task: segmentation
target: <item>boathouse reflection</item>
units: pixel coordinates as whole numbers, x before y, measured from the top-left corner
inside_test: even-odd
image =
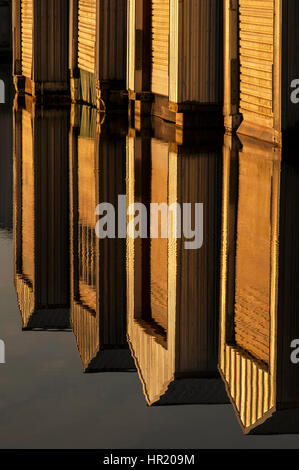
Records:
[[[15,261],[15,286],[24,329],[62,329],[69,328],[69,250],[68,246],[69,236],[68,173],[68,131],[69,113],[67,109],[48,109],[36,106],[30,97],[26,97],[25,105],[20,105],[16,96],[14,114],[14,239]]]
[[[125,195],[126,122],[107,120],[103,123],[97,122],[100,118],[95,109],[73,105],[72,111],[70,140],[71,196],[71,321],[84,371],[89,372],[133,369],[134,365],[130,355],[126,339],[126,238],[102,239],[96,238],[95,227],[97,222],[96,207],[102,202],[111,204],[117,209],[118,195]]]
[[[219,368],[242,429],[246,433],[290,433],[299,431],[299,369],[290,359],[292,339],[299,338],[298,303],[299,299],[297,286],[299,278],[298,257],[298,239],[299,231],[297,207],[299,182],[299,168],[292,149],[283,149],[242,136],[241,141],[226,135],[224,150],[222,253],[221,282],[221,323]]]
[[[14,90],[13,87],[13,81],[11,75],[11,65],[2,66],[0,73],[0,136],[1,148],[0,171],[0,228],[5,229],[12,230],[13,198],[12,184],[13,172],[12,149],[13,142],[12,127],[12,110]],[[1,82],[4,86],[2,91]]]
[[[203,231],[204,242],[201,249],[187,250],[184,245],[185,239],[176,238],[172,228],[178,221],[170,216],[170,228],[169,239],[161,238],[161,230],[157,239],[127,237],[128,288],[127,295],[128,340],[148,404],[227,403],[227,397],[217,371],[218,343],[218,320],[221,203],[221,156],[223,136],[207,132],[191,139],[173,125],[154,118],[149,127],[130,128],[127,145],[127,204],[142,203],[148,208],[148,233],[153,227],[153,220],[150,215],[149,203],[192,203],[194,212],[194,203],[200,202],[204,204]]]

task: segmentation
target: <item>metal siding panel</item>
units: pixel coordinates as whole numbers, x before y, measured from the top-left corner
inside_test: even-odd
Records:
[[[31,79],[32,69],[32,61],[33,53],[32,55],[33,40],[32,36],[33,34],[33,0],[21,0],[21,29],[22,65],[22,74],[27,77]]]
[[[185,0],[182,5],[180,23],[181,27],[179,43],[181,44],[181,57],[180,64],[181,70],[179,87],[178,102],[192,101],[204,104],[221,104],[223,97],[223,90],[222,27],[223,12],[222,3],[217,0],[202,0],[199,2],[196,0]]]
[[[131,90],[135,90],[135,55],[136,23],[135,17],[136,13],[136,0],[128,0],[128,5],[127,28],[128,31],[127,42],[127,88]]]
[[[95,59],[96,37],[96,0],[79,0],[78,5],[78,66],[83,70],[93,73],[95,72]]]
[[[168,96],[169,90],[169,40],[170,24],[169,26],[170,18],[170,4],[169,0],[152,0],[152,92],[158,94]]]
[[[262,0],[257,1],[251,0],[239,0],[239,49],[240,71],[240,112],[255,114],[263,118],[273,118],[273,74],[274,52],[274,0]]]
[[[100,3],[100,39],[98,44],[100,61],[99,70],[99,80],[121,80],[125,81],[126,77],[127,49],[127,0],[102,0]]]

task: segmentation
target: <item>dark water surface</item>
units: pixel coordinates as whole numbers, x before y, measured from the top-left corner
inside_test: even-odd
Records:
[[[262,149],[262,153],[269,156],[260,162],[253,158],[252,143],[245,143],[243,150],[249,153],[248,159],[240,162],[240,175],[236,188],[234,181],[232,144],[222,138],[209,140],[210,144],[185,144],[177,161],[171,130],[158,125],[153,133],[128,130],[126,125],[110,118],[99,132],[95,116],[85,109],[58,111],[37,109],[28,101],[15,107],[15,158],[13,183],[12,95],[8,94],[8,103],[0,107],[1,138],[0,183],[0,337],[6,344],[6,365],[0,365],[0,448],[299,448],[299,436],[244,436],[236,417],[240,415],[244,425],[251,425],[277,401],[296,410],[298,393],[296,369],[277,365],[275,374],[271,368],[272,341],[271,286],[278,230],[274,228],[275,198],[280,187],[281,210],[285,226],[292,224],[296,236],[296,205],[288,211],[283,208],[296,193],[297,173],[296,165],[276,168],[271,150]],[[174,194],[165,187],[176,170],[177,176],[176,198],[185,202],[197,200],[206,204],[204,242],[201,252],[178,251],[174,257],[163,240],[134,246],[134,256],[124,241],[98,242],[91,229],[96,223],[94,208],[99,201],[115,202],[115,195],[127,193],[127,197],[148,203],[168,200]],[[230,213],[226,215],[235,232],[234,265],[235,344],[246,351],[248,363],[243,362],[247,383],[240,399],[234,393],[230,375],[222,374],[227,381],[230,399],[236,401],[235,410],[229,402],[223,383],[217,374],[219,301],[223,289],[223,267],[230,259],[223,247],[226,234],[220,230],[225,216],[223,204]],[[281,228],[283,258],[291,267],[292,275],[289,279],[281,262],[279,270],[285,291],[278,290],[278,324],[276,331],[284,328],[285,348],[277,346],[277,355],[289,361],[289,331],[296,333],[296,294],[287,306],[282,299],[291,297],[287,288],[297,280],[296,261],[292,267],[288,246],[297,250],[296,239],[288,238]],[[172,265],[180,255],[176,292],[169,289]],[[262,406],[254,383],[255,371],[263,375]],[[290,326],[279,323],[284,308],[290,318]],[[274,373],[277,387],[275,393],[266,372]],[[7,70],[2,72],[8,90],[12,85]],[[126,331],[129,337],[134,363],[126,347]],[[293,419],[290,430],[299,430],[299,420]],[[174,302],[177,306],[175,319],[170,312]],[[234,200],[239,194],[239,205],[235,209]],[[135,177],[129,172],[133,161]],[[233,289],[228,285],[226,300]],[[289,388],[281,391],[281,381]],[[73,331],[69,328],[69,310]],[[13,224],[13,189],[15,215]],[[222,302],[222,316],[227,307]],[[136,305],[143,306],[138,314]],[[255,321],[261,326],[254,330]],[[280,421],[274,428],[280,430]]]

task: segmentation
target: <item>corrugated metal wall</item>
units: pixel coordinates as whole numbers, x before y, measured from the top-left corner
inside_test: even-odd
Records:
[[[97,198],[96,190],[95,171],[95,138],[91,138],[79,136],[78,139],[78,203],[78,226],[76,227],[78,239],[78,266],[79,272],[75,274],[78,276],[79,294],[80,301],[89,309],[95,313],[97,308],[96,297],[96,259],[97,253],[95,236],[93,236],[94,229],[96,222],[95,210]]]
[[[83,70],[93,73],[95,72],[96,29],[96,16],[97,0],[78,0],[78,67]]]
[[[90,362],[96,355],[100,348],[99,322],[95,315],[92,315],[88,307],[83,304],[77,302],[72,299],[71,310],[71,322],[81,360],[84,371],[87,368]]]
[[[73,155],[75,172],[71,183],[76,185],[72,190],[76,195],[78,206],[71,207],[73,220],[78,222],[72,225],[72,239],[76,244],[76,249],[73,253],[72,266],[72,285],[76,286],[73,294],[71,315],[73,327],[84,368],[94,359],[98,352],[106,346],[126,346],[126,243],[125,239],[109,239],[99,240],[96,236],[94,229],[98,219],[95,212],[97,204],[101,202],[108,202],[117,207],[118,201],[118,195],[125,194],[125,139],[120,136],[103,137],[95,135],[93,127],[93,119],[97,111],[93,110],[89,116],[88,107],[83,107],[80,135],[77,139],[77,155]]]
[[[34,0],[34,18],[35,22],[34,31],[34,80],[48,82],[60,82],[67,83],[68,79],[68,36],[69,14],[69,4],[68,0],[47,0],[47,2],[41,2]]]
[[[35,252],[34,245],[35,233],[34,229],[35,225],[35,211],[34,207],[35,191],[34,168],[33,139],[33,132],[31,114],[26,111],[22,111],[22,155],[18,157],[22,159],[22,251],[22,274],[30,281],[31,285],[34,285],[35,275]]]
[[[32,68],[33,46],[33,0],[21,0],[21,40],[22,46],[21,50],[22,64],[22,74],[27,77],[31,79],[32,73]]]
[[[160,244],[160,263],[163,273],[159,287],[151,284],[150,302],[152,307],[158,296],[159,305],[167,308],[167,317],[162,320],[167,322],[167,339],[162,343],[160,332],[151,330],[149,321],[145,318],[144,306],[141,296],[148,287],[148,279],[143,277],[143,271],[148,267],[138,241],[128,236],[127,244],[128,308],[128,335],[131,348],[147,402],[152,405],[168,392],[169,387],[175,377],[200,375],[206,372],[217,375],[217,352],[218,348],[217,333],[218,310],[215,292],[217,292],[217,269],[208,272],[220,253],[220,240],[212,235],[204,251],[198,250],[184,250],[181,241],[170,237],[166,244],[166,252],[161,240],[155,240]],[[215,189],[221,177],[221,162],[216,152],[198,154],[170,151],[167,142],[156,139],[143,139],[129,137],[127,147],[127,190],[128,204],[144,201],[142,187],[143,175],[150,182],[150,177],[142,166],[141,157],[150,162],[163,152],[163,162],[154,162],[153,170],[163,172],[161,189],[151,187],[151,200],[162,202],[167,197],[169,205],[175,202],[198,202],[198,195],[212,208],[206,211],[204,222],[209,233],[211,229],[216,232],[221,220],[221,191]],[[156,283],[158,278],[156,273],[158,258],[151,262],[151,275]],[[194,175],[198,173],[200,184],[190,184],[190,177],[195,183]],[[202,399],[199,387],[193,401]],[[202,298],[208,294],[209,309]],[[185,389],[178,401],[188,394]],[[161,326],[161,320],[156,314],[155,319]],[[165,167],[169,178],[164,177]],[[165,293],[165,280],[168,284]],[[164,161],[168,154],[168,162]],[[152,178],[151,184],[156,183]]]
[[[168,240],[165,238],[152,238],[150,244],[150,258],[148,261],[150,265],[150,306],[152,319],[167,332],[168,326],[168,316],[167,312],[168,306],[168,295],[167,291],[168,283]],[[149,181],[151,194],[151,203],[158,204],[167,204],[168,198],[168,156],[169,152],[167,143],[152,139],[151,146],[151,173]],[[151,218],[151,227],[154,231],[156,229],[161,230],[161,222],[158,221],[158,227],[154,227],[153,221]]]
[[[36,117],[34,121],[34,166],[35,188],[34,200],[36,233],[34,241],[35,245],[36,258],[35,262],[36,278],[35,283],[37,307],[45,309],[60,307],[69,308],[69,251],[68,247],[69,233],[68,178],[68,124],[69,120],[67,110],[48,111],[46,115]],[[23,208],[27,207],[27,200],[24,200]],[[30,224],[30,233],[32,239],[32,228]]]
[[[218,0],[183,0],[179,5],[178,31],[181,31],[178,41],[178,89],[177,102],[194,101],[204,104],[221,104],[223,100],[223,37],[222,32],[223,28],[222,24],[223,18],[223,2]],[[173,34],[177,34],[175,30]]]
[[[178,201],[182,203],[192,203],[192,213],[196,212],[194,204],[200,202],[204,204],[203,223],[203,245],[201,249],[186,250],[183,245],[179,252],[177,279],[177,310],[180,317],[177,335],[177,342],[180,353],[178,360],[178,367],[180,371],[188,370],[216,372],[218,355],[219,275],[220,247],[221,215],[221,186],[222,168],[220,155],[215,152],[205,152],[196,154],[184,154],[178,158]]]
[[[272,145],[243,136],[241,142],[226,136],[224,150],[223,183],[223,193],[221,265],[220,342],[219,367],[227,389],[244,432],[249,433],[252,428],[271,416],[278,404],[277,400],[276,387],[280,379],[277,375],[278,346],[279,338],[277,327],[277,313],[278,237],[279,227],[278,223],[280,186],[280,153]],[[244,218],[245,213],[250,220],[250,224]]]
[[[152,0],[152,92],[158,94],[168,96],[169,78],[169,42],[170,38],[169,35],[170,27],[169,23],[170,19],[170,0]]]
[[[100,289],[99,293],[100,303],[100,312],[102,320],[102,340],[105,345],[126,345],[126,239],[116,237],[111,239],[106,238],[100,241]],[[126,139],[122,136],[113,135],[99,137],[98,148],[98,184],[100,199],[101,202],[108,202],[116,208],[118,205],[118,196],[126,194],[125,172],[126,154]],[[118,225],[117,220],[116,223],[116,232]]]
[[[20,0],[21,4],[21,46],[22,74],[26,77],[35,81],[43,82],[66,83],[68,79],[68,27],[69,21],[68,0],[49,0],[41,2],[34,0]]]
[[[252,119],[257,115],[262,118],[273,119],[273,84],[274,42],[274,0],[261,0],[257,1],[249,0],[239,0],[239,49],[240,71],[240,112]]]
[[[98,72],[100,80],[105,80],[112,79],[125,81],[126,77],[126,67],[127,61],[126,57],[127,45],[127,0],[100,0],[100,7],[99,15],[100,21],[100,26],[98,31],[99,35],[99,50],[97,53],[99,57],[99,68]]]
[[[136,27],[136,21],[135,17],[136,7],[136,0],[128,0],[127,23],[127,89],[135,90],[135,67],[136,65],[135,61],[136,47],[135,43],[136,33],[135,31]]]
[[[267,371],[262,368],[250,358],[243,356],[238,350],[233,347],[226,345],[221,359],[222,365],[221,369],[228,386],[230,395],[233,400],[239,418],[245,429],[256,424],[258,420],[262,419],[265,414],[274,407],[274,394],[273,379]]]
[[[150,405],[159,400],[160,396],[166,392],[168,386],[174,375],[174,352],[175,322],[172,316],[168,319],[168,329],[167,348],[152,335],[148,331],[146,322],[141,323],[139,319],[142,315],[142,277],[141,273],[142,265],[142,257],[140,248],[140,244],[131,237],[128,237],[127,242],[127,317],[128,339],[133,358],[143,387],[143,391],[147,401]],[[146,146],[147,152],[150,143],[128,136],[127,143],[127,204],[132,204],[136,202],[141,202],[140,173],[140,151]],[[175,298],[175,292],[173,294]]]
[[[36,109],[34,112],[20,109],[20,113],[21,135],[15,135],[19,143],[17,147],[15,158],[15,197],[18,205],[14,223],[16,252],[16,284],[19,303],[23,319],[23,326],[30,328],[67,328],[69,323],[69,258],[68,243],[69,235],[68,210],[68,167],[67,148],[68,112],[48,111],[42,118]],[[17,185],[20,189],[17,196]]]
[[[238,218],[237,223],[236,273],[235,288],[235,327],[236,343],[256,357],[268,364],[270,351],[270,308],[271,278],[271,237],[273,161],[264,159],[256,158],[248,153],[240,153],[239,158]]]

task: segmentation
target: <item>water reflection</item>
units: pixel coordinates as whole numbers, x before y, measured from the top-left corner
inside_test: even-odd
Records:
[[[68,110],[57,110],[38,108],[29,97],[23,105],[16,97],[14,116],[14,229],[15,251],[15,285],[24,329],[64,329],[69,327],[69,304],[70,300],[69,283],[69,215],[68,192],[68,141],[69,115]]]
[[[204,244],[200,250],[184,250],[184,239],[174,239],[172,231],[169,239],[128,239],[128,339],[148,404],[211,403],[225,403],[227,399],[217,369],[218,345],[218,316],[221,209],[221,192],[222,168],[221,157],[223,136],[215,134],[210,135],[204,134],[194,141],[185,136],[177,136],[172,125],[153,120],[153,127],[147,132],[130,131],[127,148],[127,195],[129,203],[142,202],[148,207],[150,203],[204,203]]]
[[[12,122],[12,115],[11,111],[13,100],[13,80],[11,74],[11,65],[3,66],[2,64],[0,72],[0,81],[3,81],[5,90],[5,102],[0,104],[0,137],[1,147],[0,170],[0,228],[12,231],[13,197],[12,185],[13,163],[12,152],[13,140],[12,131],[13,127]]]
[[[14,110],[14,209],[15,283],[24,329],[64,329],[71,326],[75,336],[84,372],[126,371],[137,369],[148,405],[232,403],[244,433],[278,433],[299,431],[298,367],[290,361],[290,342],[299,336],[297,288],[299,271],[298,254],[298,164],[292,149],[282,149],[250,139],[206,132],[194,135],[178,130],[174,125],[155,119],[130,122],[109,115],[104,120],[91,108],[74,105],[69,109],[39,108],[28,98],[22,103],[16,98]],[[183,239],[175,239],[171,230],[169,239],[98,239],[95,234],[96,206],[104,201],[117,207],[120,194],[127,194],[127,204],[142,202],[148,209],[151,203],[204,203],[203,246],[197,250],[186,250]]]
[[[100,239],[96,237],[95,226],[98,219],[95,208],[102,202],[109,203],[117,207],[118,195],[125,195],[126,141],[126,122],[117,121],[98,123],[96,110],[85,107],[72,106],[72,123],[70,137],[71,199],[71,320],[84,371],[127,370],[134,367],[128,348],[126,337],[126,239]]]
[[[299,431],[299,368],[290,361],[290,345],[292,340],[299,337],[298,304],[297,284],[298,280],[298,195],[298,164],[294,158],[292,149],[284,150],[244,137],[241,141],[227,136],[225,140],[224,153],[223,218],[221,286],[221,331],[220,368],[227,390],[243,431],[247,433],[287,433]]]

